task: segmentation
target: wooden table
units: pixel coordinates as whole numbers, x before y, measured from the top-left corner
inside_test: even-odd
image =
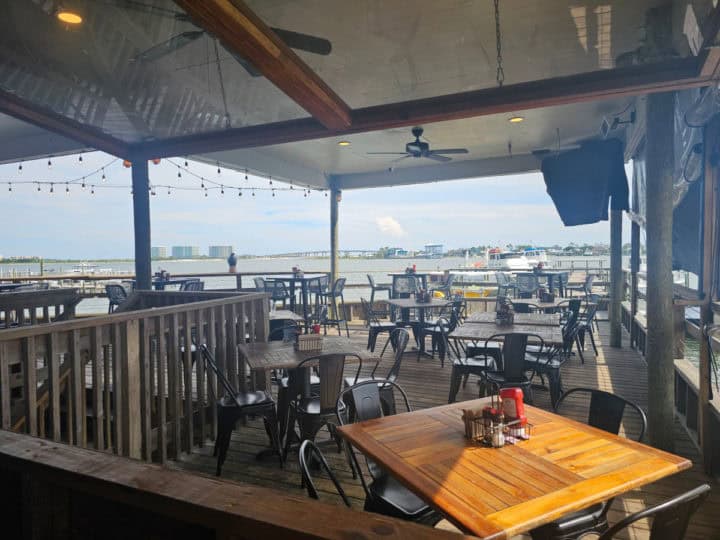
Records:
[[[691,467],[688,460],[527,405],[526,414],[533,427],[531,439],[497,449],[484,447],[465,439],[460,409],[477,409],[488,403],[487,398],[386,417],[341,427],[338,432],[348,441],[463,530],[486,539],[505,539],[550,522],[562,516]]]
[[[288,370],[296,368],[303,360],[324,354],[350,354],[357,355],[363,362],[372,358],[372,354],[360,345],[353,343],[350,339],[340,336],[323,336],[323,347],[321,351],[297,351],[292,343],[287,343],[280,341],[248,343],[238,345],[241,353],[251,370],[255,388],[259,390],[267,390],[269,386],[269,372],[273,370]],[[352,357],[346,360],[352,362]]]
[[[416,298],[413,297],[409,298],[398,298],[385,301],[391,305],[401,309],[401,319],[407,324],[412,324],[414,327],[415,338],[419,349],[422,353],[425,353],[425,348],[424,339],[418,339],[423,333],[416,330],[414,326],[421,327],[425,324],[426,309],[441,308],[447,306],[450,302],[446,299],[440,299],[432,297],[430,302],[417,302]],[[409,309],[416,309],[418,312],[418,321],[413,324],[409,320]]]
[[[559,325],[554,326],[531,324],[517,324],[502,326],[496,325],[494,321],[486,324],[472,323],[459,326],[449,334],[449,338],[463,340],[478,342],[483,342],[497,334],[518,333],[526,333],[538,335],[542,338],[546,346],[553,345],[563,345],[563,339],[562,329]],[[515,313],[515,318],[519,315]]]
[[[522,275],[526,276],[543,277],[547,279],[547,285],[549,293],[553,293],[556,288],[559,292],[560,296],[564,296],[564,290],[562,276],[566,276],[565,281],[567,283],[571,271],[553,270],[539,270],[541,271],[525,272],[513,272],[517,276]]]
[[[294,310],[296,305],[295,294],[296,286],[300,284],[300,297],[302,306],[303,318],[307,332],[309,328],[309,321],[312,315],[309,309],[309,283],[326,276],[326,274],[289,274],[285,275],[275,275],[265,278],[268,281],[279,281],[288,284],[290,298],[291,310]]]
[[[514,320],[516,324],[526,325],[549,326],[560,326],[560,314],[536,313],[514,313]],[[464,323],[495,324],[496,312],[476,312],[471,314],[465,319]]]

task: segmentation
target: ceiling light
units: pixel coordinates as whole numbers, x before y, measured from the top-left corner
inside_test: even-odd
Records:
[[[60,21],[64,23],[73,25],[77,25],[83,22],[82,16],[76,12],[63,8],[59,8],[56,14],[56,16]]]
[[[514,116],[508,119],[508,121],[511,123],[520,123],[524,121],[525,119],[524,117],[520,116]]]
[[[350,141],[344,140],[337,142],[338,145],[343,147],[350,146]]]

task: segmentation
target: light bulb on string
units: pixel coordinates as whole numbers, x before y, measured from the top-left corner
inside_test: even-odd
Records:
[[[95,194],[94,185],[91,185],[91,195],[94,195]]]
[[[37,191],[40,192],[41,192],[41,186],[39,182],[37,185]]]
[[[242,190],[240,189],[238,189],[238,197],[242,197]]]
[[[178,170],[177,175],[178,179],[182,178],[182,174],[179,166],[178,165]]]
[[[254,196],[255,198],[255,190],[253,187],[252,192],[251,194],[253,198]]]
[[[205,189],[204,180],[204,178],[201,178],[201,189]]]
[[[187,168],[188,168],[189,164],[188,163],[187,158],[185,158],[184,163],[184,167]]]
[[[224,187],[225,186],[221,185],[221,195],[224,195],[225,191],[224,193]]]
[[[204,192],[205,197],[208,197],[208,191],[209,190],[205,189],[205,194]]]
[[[328,196],[328,192],[326,191],[325,190],[324,194],[327,199]]]
[[[275,190],[273,187],[272,192],[272,197],[273,197],[277,196],[275,194]]]
[[[294,187],[292,181],[290,183],[290,190],[294,190]]]
[[[48,158],[48,160],[47,165],[49,169],[52,168],[52,163],[51,158]]]
[[[171,191],[170,187],[168,187],[167,194],[170,195],[171,195]]]
[[[246,182],[248,179],[248,172],[246,168],[245,170],[245,174],[244,178]]]
[[[18,174],[22,174],[23,166],[21,161],[18,165]]]
[[[8,191],[11,192],[12,192],[12,183],[9,183]]]
[[[54,193],[54,185],[52,182],[50,185],[50,189],[49,191],[50,193]]]
[[[86,186],[85,181],[85,177],[83,177],[82,180],[81,188],[84,190]]]
[[[272,186],[273,184],[272,178],[271,176],[267,177],[269,178],[269,185]]]
[[[66,191],[65,189],[66,195],[69,195],[70,194],[69,185],[70,184],[66,183]]]
[[[81,152],[78,157],[78,159],[79,163],[83,163],[83,157]]]
[[[102,172],[102,179],[101,177],[102,182],[106,182],[106,177],[105,172],[103,167]]]
[[[220,175],[221,173],[221,171],[220,166],[218,161],[217,164],[217,174]]]

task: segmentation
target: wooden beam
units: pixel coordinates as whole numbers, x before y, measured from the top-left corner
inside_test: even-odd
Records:
[[[166,157],[265,146],[345,135],[447,120],[459,119],[574,103],[617,98],[709,85],[712,79],[699,76],[700,62],[699,58],[688,58],[649,65],[605,70],[461,93],[357,109],[352,111],[352,126],[341,129],[328,129],[315,119],[306,118],[155,141],[145,142],[134,150],[147,158]]]
[[[648,359],[648,428],[650,444],[664,450],[672,451],[674,447],[674,388],[673,333],[672,224],[673,216],[672,198],[667,196],[672,190],[674,170],[674,94],[669,92],[649,96],[647,102],[646,176],[647,180],[646,199],[647,229],[647,322],[646,355]]]
[[[74,120],[33,104],[6,91],[0,90],[0,112],[58,134],[75,140],[97,150],[101,150],[107,153],[118,157],[125,158],[129,155],[129,145],[123,141],[110,136],[95,128],[85,125]]]
[[[623,214],[622,210],[616,210],[612,209],[610,215],[610,303],[609,308],[610,330],[610,346],[616,348],[620,348],[622,344],[622,333],[621,306],[623,299],[624,282],[622,268],[622,226]]]
[[[347,128],[351,122],[351,114],[349,106],[288,46],[241,0],[205,0],[201,2],[190,0],[174,0],[197,24],[219,39],[227,49],[241,56],[248,61],[269,80],[328,129],[338,129]]]

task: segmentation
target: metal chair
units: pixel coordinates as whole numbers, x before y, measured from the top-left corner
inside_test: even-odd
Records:
[[[392,322],[380,321],[370,304],[363,298],[361,298],[361,303],[365,318],[368,330],[368,338],[367,349],[374,353],[377,337],[377,336],[385,332],[391,332],[397,328],[396,324]]]
[[[270,299],[273,303],[281,301],[283,310],[286,306],[286,302],[290,299],[290,295],[283,281],[267,280],[261,277],[255,277],[254,280],[255,286],[257,291],[270,294]]]
[[[635,411],[640,420],[640,428],[637,440],[642,441],[647,425],[647,421],[644,411],[636,404],[615,394],[595,389],[578,387],[569,390],[562,395],[555,406],[555,412],[559,411],[563,403],[572,395],[590,395],[587,424],[591,426],[615,434],[619,434],[626,406]],[[531,531],[532,540],[568,540],[578,538],[583,535],[591,533],[601,534],[608,530],[607,514],[614,499],[611,499],[565,516],[560,519]]]
[[[436,349],[439,354],[442,368],[444,368],[445,359],[447,352],[447,346],[446,341],[442,336],[450,333],[456,329],[460,322],[460,312],[462,308],[462,299],[449,302],[442,308],[438,318],[434,321],[417,326],[417,339],[421,343],[428,335],[431,336],[431,355],[433,358]],[[420,361],[422,351],[419,346],[416,360]]]
[[[495,275],[498,287],[497,296],[515,296],[517,293],[517,285],[508,274],[501,272],[496,272]]]
[[[535,296],[539,288],[539,280],[537,276],[529,274],[519,274],[516,278],[518,296],[521,298],[531,298]]]
[[[584,281],[582,285],[577,285],[571,286],[569,285],[565,287],[566,292],[569,292],[572,298],[574,292],[576,291],[583,294],[587,298],[592,292],[592,286],[595,276],[594,274],[587,274]]]
[[[448,273],[444,281],[439,284],[438,286],[430,288],[430,291],[433,292],[437,291],[443,293],[444,297],[449,299],[452,295],[451,289],[454,282],[455,276],[452,274]]]
[[[366,468],[371,479],[367,480],[352,448],[349,444],[345,446],[353,468],[359,476],[366,496],[363,510],[432,526],[442,518],[420,499],[370,459],[366,458]],[[372,380],[359,383],[342,391],[337,398],[335,410],[338,423],[342,425],[356,421],[364,421],[383,417],[385,415],[381,393],[378,383]],[[412,411],[406,392],[398,385],[390,380],[383,383],[398,392],[407,411]],[[349,415],[350,411],[354,412],[351,420]]]
[[[352,506],[340,483],[328,464],[323,454],[313,441],[305,440],[300,447],[298,457],[302,483],[305,487],[310,498],[318,500],[319,498],[318,491],[313,481],[310,471],[310,465],[311,461],[318,464],[325,471],[335,487],[347,508]]]
[[[709,484],[704,484],[687,492],[661,503],[635,513],[623,519],[600,536],[598,540],[611,540],[619,532],[638,520],[646,518],[652,518],[649,540],[683,540],[691,517],[702,504],[708,496],[711,488]]]
[[[516,313],[521,313],[525,314],[532,313],[537,313],[542,311],[540,307],[534,304],[521,302],[522,303],[512,303],[513,309]]]
[[[465,348],[460,344],[453,347],[449,340],[449,331],[444,330],[440,337],[444,341],[446,350],[452,362],[452,367],[448,403],[454,403],[462,382],[464,387],[470,375],[483,376],[486,371],[496,369],[501,357],[501,345],[497,343],[490,343],[486,341],[484,348],[474,346]]]
[[[333,318],[326,318],[324,322],[324,329],[326,334],[328,325],[337,327],[339,336],[342,334],[341,327],[341,323],[344,323],[347,336],[349,339],[349,329],[346,317],[346,312],[343,293],[347,278],[341,277],[334,282],[331,289],[319,295],[323,302],[333,308],[332,309]],[[338,298],[340,302],[338,303]]]
[[[544,340],[540,336],[530,333],[501,333],[492,336],[485,341],[485,348],[491,343],[503,341],[501,361],[497,371],[486,370],[482,374],[486,388],[493,387],[500,389],[508,387],[518,387],[522,389],[528,403],[533,404],[532,384],[532,375],[527,375],[528,370],[525,362],[527,354],[541,356],[545,348]],[[527,353],[528,341],[532,341],[538,349],[530,353]]]
[[[330,276],[325,274],[317,278],[309,280],[307,285],[309,297],[308,301],[316,306],[316,309],[321,303],[321,296],[328,291]],[[314,294],[314,301],[313,297]]]
[[[200,344],[199,349],[206,364],[213,372],[224,389],[224,395],[217,401],[218,419],[218,434],[215,442],[214,453],[217,457],[216,475],[221,476],[221,469],[226,457],[232,433],[238,420],[251,415],[258,415],[263,417],[266,431],[269,437],[274,450],[278,454],[281,468],[284,464],[284,456],[281,450],[281,444],[278,429],[278,420],[274,400],[266,391],[242,392],[235,390],[217,365],[211,353],[205,344]]]
[[[113,313],[127,298],[127,293],[125,289],[122,285],[116,284],[107,284],[105,286],[106,294],[109,300],[108,313]]]
[[[204,282],[197,279],[191,279],[193,280],[188,280],[181,283],[179,290],[182,291],[204,291]]]
[[[374,297],[376,292],[381,292],[386,291],[388,294],[388,298],[391,298],[392,288],[392,284],[376,284],[374,279],[371,274],[367,274],[368,281],[371,289],[370,301],[370,305],[374,308]]]

